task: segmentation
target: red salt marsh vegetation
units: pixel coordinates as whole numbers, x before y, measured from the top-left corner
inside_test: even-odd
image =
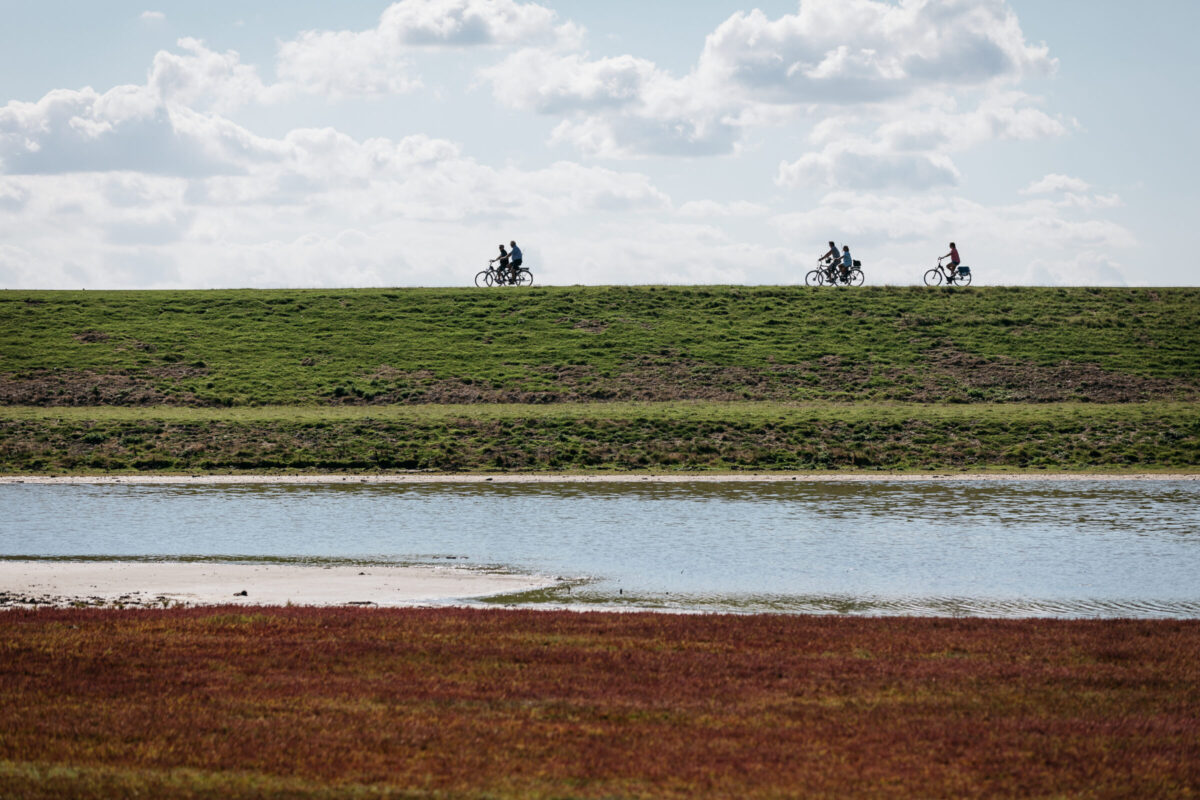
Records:
[[[8,611],[0,617],[0,797],[413,797],[454,798],[769,797],[1195,797],[1200,789],[1200,621],[1016,620],[628,614],[454,609],[387,610],[225,607],[129,611],[91,609]]]

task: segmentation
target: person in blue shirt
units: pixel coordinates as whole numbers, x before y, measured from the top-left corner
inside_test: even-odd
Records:
[[[521,253],[521,249],[515,241],[509,241],[509,258],[512,259],[509,264],[509,281],[513,283],[517,283],[517,271],[521,269],[521,262],[523,259]]]
[[[841,276],[843,279],[847,278],[853,266],[853,260],[848,245],[844,245],[843,248],[843,252],[840,266]]]

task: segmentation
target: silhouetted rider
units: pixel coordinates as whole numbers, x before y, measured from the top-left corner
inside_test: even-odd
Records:
[[[511,277],[513,282],[516,282],[518,272],[523,262],[523,256],[522,252],[515,241],[510,241],[511,268]]]
[[[510,254],[505,249],[503,244],[498,245],[499,251],[499,255],[488,262],[491,263],[497,263],[497,271],[502,277],[509,278],[509,273]]]
[[[834,266],[840,258],[840,254],[834,241],[829,241],[829,250],[818,258],[824,267],[828,278],[832,280],[834,276]]]

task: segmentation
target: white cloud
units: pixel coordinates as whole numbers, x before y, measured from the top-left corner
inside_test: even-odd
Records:
[[[878,152],[835,144],[818,153],[810,153],[793,162],[781,162],[776,179],[778,185],[793,188],[803,187],[850,188],[862,189],[892,187],[917,190],[957,185],[962,177],[948,156],[938,154]]]
[[[581,53],[551,54],[535,49],[524,49],[508,57],[499,64],[481,71],[481,77],[491,82],[496,98],[509,107],[551,114],[619,107],[641,102],[648,85],[665,78],[651,61],[627,56],[590,61]]]
[[[528,234],[533,253],[549,237],[563,237],[560,226],[585,226],[639,212],[670,212],[672,201],[644,175],[562,162],[535,169],[487,166],[465,155],[456,143],[421,135],[357,140],[334,129],[296,129],[280,138],[261,137],[216,114],[199,112],[163,99],[182,95],[147,87],[118,87],[102,95],[90,90],[52,92],[36,104],[11,103],[0,109],[0,241],[21,241],[21,247],[6,249],[0,267],[0,285],[31,285],[44,287],[394,284],[399,283],[456,284],[470,279],[459,272],[489,254],[479,242]]]
[[[421,85],[419,79],[410,74],[410,62],[403,50],[387,40],[376,29],[362,33],[305,31],[299,38],[280,45],[276,69],[280,80],[308,92],[325,95],[334,99],[349,96],[364,96],[405,93]]]
[[[254,67],[240,63],[240,56],[234,50],[221,53],[210,50],[201,41],[191,38],[182,38],[176,43],[185,53],[157,52],[149,72],[147,88],[164,103],[225,112],[253,102],[270,101],[280,94],[280,87],[269,88],[265,86]]]
[[[945,153],[996,139],[1031,139],[1063,135],[1071,125],[1035,107],[1031,97],[1007,87],[1029,76],[1046,74],[1056,67],[1045,46],[1027,44],[1015,15],[1003,0],[895,4],[876,0],[804,0],[797,13],[772,19],[759,10],[734,14],[708,36],[693,71],[677,77],[644,59],[630,55],[593,59],[584,52],[527,48],[480,72],[498,101],[507,107],[560,117],[549,141],[570,144],[589,156],[628,158],[663,155],[702,156],[737,152],[749,129],[806,119],[816,126],[816,137],[831,118],[846,117],[860,139],[865,123],[876,127],[870,146],[850,147],[843,139],[835,147],[799,156],[780,183],[817,182],[832,185],[949,185],[959,177]],[[965,114],[954,109],[956,96],[975,106]],[[852,175],[852,181],[829,183],[833,175]]]
[[[676,212],[678,216],[699,218],[706,217],[764,217],[770,213],[769,207],[763,204],[744,201],[721,202],[709,200],[687,201],[679,207]]]
[[[166,17],[164,13],[159,11],[146,10],[141,13],[139,18],[144,22],[149,23],[160,23],[165,21]]]
[[[897,99],[927,87],[964,87],[1049,73],[1056,67],[1045,46],[1028,45],[1015,15],[1002,0],[892,3],[875,0],[803,0],[798,12],[772,20],[759,10],[735,13],[707,38],[697,71],[753,92],[772,102],[842,104]]]
[[[445,46],[503,45],[544,41],[577,41],[581,30],[572,23],[559,24],[555,11],[535,3],[523,3],[512,0],[400,0],[383,12],[377,31],[393,42],[410,45]]]
[[[704,156],[733,151],[745,121],[738,116],[741,109],[716,103],[688,77],[677,79],[647,60],[627,55],[593,60],[581,53],[563,53],[527,48],[480,72],[480,77],[491,84],[495,98],[508,107],[564,117],[551,133],[551,142],[570,144],[586,154],[610,158],[633,158],[651,155]]]
[[[1031,104],[1035,101],[1021,92],[1007,91],[984,97],[974,109],[959,112],[956,102],[943,99],[940,106],[884,105],[860,115],[838,114],[826,117],[813,127],[808,141],[822,148],[780,165],[776,178],[777,185],[793,188],[812,187],[868,189],[889,187],[919,190],[959,185],[962,175],[948,154],[969,149],[990,141],[1039,139],[1066,135],[1072,123],[1053,118]]]
[[[1045,176],[1039,180],[1032,183],[1020,192],[1025,195],[1044,194],[1067,192],[1080,193],[1090,191],[1091,185],[1081,179],[1059,174],[1052,173]]]
[[[216,53],[197,40],[185,38],[178,41],[182,53],[159,52],[155,55],[145,85],[120,85],[100,94],[91,88],[51,91],[35,103],[12,101],[0,108],[0,171],[13,174],[127,170],[179,175],[218,174],[245,170],[247,162],[278,156],[270,142],[228,121],[217,113],[253,102],[271,102],[285,95],[285,87],[264,85],[253,67],[241,63],[236,52]]]
[[[229,159],[230,152],[246,147],[252,140],[225,142],[219,134],[234,132],[216,121],[202,121],[193,111],[167,108],[156,95],[145,87],[121,86],[101,95],[89,88],[78,91],[54,90],[35,103],[11,102],[0,108],[0,169],[9,174],[125,170],[178,174],[208,174],[237,168]]]
[[[953,105],[946,107],[922,105],[889,110],[893,118],[881,125],[875,133],[875,138],[891,151],[962,151],[990,141],[1006,140],[1025,141],[1060,137],[1068,134],[1076,125],[1074,121],[1053,117],[1035,106],[1036,99],[1018,91],[1004,91],[990,94],[982,98],[976,107],[967,111],[960,111]]]
[[[302,90],[335,98],[403,93],[421,86],[421,80],[412,73],[412,54],[421,48],[494,46],[543,42],[553,46],[574,45],[582,35],[581,29],[570,23],[559,23],[555,11],[534,3],[521,3],[514,0],[401,0],[385,9],[376,27],[362,31],[307,31],[279,46],[276,68],[280,80]]]
[[[685,115],[659,120],[649,115],[627,114],[623,115],[591,115],[578,119],[563,120],[551,133],[550,142],[570,144],[586,155],[617,159],[642,158],[652,156],[709,156],[727,153],[734,149],[739,133],[737,127],[724,120],[703,117],[691,118]]]

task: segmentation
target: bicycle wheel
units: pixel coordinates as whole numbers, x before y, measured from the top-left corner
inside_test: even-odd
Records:
[[[956,274],[954,281],[958,286],[969,286],[973,277],[970,272],[965,273],[961,273]]]
[[[475,286],[482,288],[493,286],[493,274],[491,270],[484,270],[475,275]]]
[[[531,272],[526,268],[520,268],[517,272],[515,278],[515,285],[522,286],[529,286],[533,284],[533,277]]]
[[[855,286],[861,286],[865,280],[865,276],[861,269],[857,268],[853,268],[849,274],[848,279],[848,284]]]
[[[824,282],[824,271],[817,269],[815,269],[808,272],[805,277],[805,282],[807,286],[821,286]]]
[[[924,273],[924,283],[928,286],[933,286],[940,285],[942,282],[944,277],[942,271],[938,268],[933,268]]]

